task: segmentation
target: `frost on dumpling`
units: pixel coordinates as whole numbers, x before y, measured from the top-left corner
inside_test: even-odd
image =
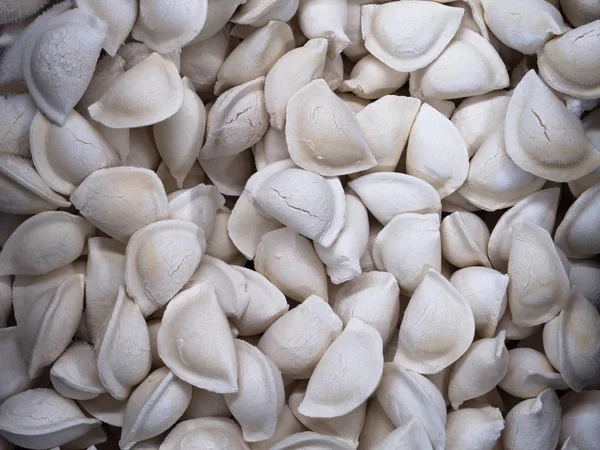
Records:
[[[25,43],[23,50],[23,72],[28,89],[40,110],[51,120],[60,126],[64,125],[67,115],[81,98],[91,80],[106,34],[107,25],[104,21],[80,9],[74,9],[58,15],[34,28]]]
[[[454,8],[432,2],[406,1],[393,2],[382,5],[367,5],[362,7],[362,34],[367,50],[376,57],[395,70],[402,72],[411,72],[426,66],[436,59],[448,44],[459,28],[464,11],[459,8]]]

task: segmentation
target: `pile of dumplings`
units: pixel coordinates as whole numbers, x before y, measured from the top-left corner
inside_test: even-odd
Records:
[[[2,0],[0,12],[0,449],[136,450],[596,450],[600,444],[600,1],[588,0]]]

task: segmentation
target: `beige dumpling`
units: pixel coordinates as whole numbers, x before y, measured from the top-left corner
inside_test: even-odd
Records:
[[[42,275],[64,266],[72,262],[82,254],[87,238],[95,235],[95,229],[90,223],[80,216],[61,211],[46,211],[33,216],[22,223],[11,235],[6,242],[0,253],[0,275]]]
[[[460,103],[452,116],[451,121],[465,141],[469,157],[473,156],[481,146],[486,138],[498,127],[502,126],[506,113],[510,99],[511,93],[500,90],[477,96],[467,98]]]
[[[353,318],[358,318],[378,331],[382,339],[385,348],[396,332],[400,310],[399,286],[392,273],[373,271],[364,273],[338,286],[331,294],[331,304],[333,309],[345,325]]]
[[[30,144],[30,131],[31,123],[38,110],[36,105],[30,94],[25,93],[0,97],[0,146],[3,154],[17,156],[25,158],[31,157]]]
[[[232,23],[248,25],[255,27],[259,27],[267,25],[269,21],[275,21],[287,22],[294,16],[298,8],[299,0],[279,0],[275,1],[269,0],[248,0],[241,5],[236,11],[231,19]]]
[[[600,306],[600,261],[594,258],[580,260],[572,259],[569,260],[571,267],[569,277],[571,285],[576,291],[582,295],[589,301],[597,307]]]
[[[365,420],[359,439],[361,450],[365,449],[369,449],[387,437],[391,433],[396,430],[396,426],[391,421],[387,414],[383,409],[379,401],[375,395],[368,403]],[[430,448],[425,450],[432,450]]]
[[[25,391],[14,396],[5,401],[0,407],[0,433],[12,443],[22,447],[34,449],[44,449],[64,445],[89,433],[100,426],[101,422],[95,419],[86,417],[73,400],[67,399],[50,389],[40,388]]]
[[[191,43],[182,48],[180,57],[181,59],[181,74],[191,80],[197,92],[205,102],[213,97],[214,87],[219,69],[230,52],[230,36],[227,29],[223,28],[211,37],[201,41]],[[223,0],[209,0],[209,9],[211,4],[224,4],[230,2]],[[237,3],[241,0],[233,0]]]
[[[38,377],[42,372],[43,368],[53,363],[58,359],[68,346],[76,332],[83,310],[83,304],[85,277],[82,273],[72,273],[67,269],[59,274],[53,272],[45,277],[41,277],[41,283],[31,291],[20,294],[18,290],[19,283],[15,281],[15,290],[13,303],[18,335],[23,356],[29,366],[28,374],[31,379]]]
[[[230,264],[242,266],[246,263],[246,259],[237,249],[229,237],[227,230],[228,221],[231,215],[231,211],[227,207],[223,206],[217,210],[214,229],[207,241],[206,254],[222,260],[227,263]]]
[[[105,387],[102,384],[98,372],[96,354],[92,345],[83,342],[79,342],[69,347],[54,363],[50,371],[50,379],[55,390],[65,397],[77,400],[89,400],[107,392]]]
[[[266,179],[259,187],[253,196],[256,203],[266,214],[301,234],[326,247],[331,246],[339,235],[345,223],[345,216],[346,204],[344,191],[338,178],[325,178],[315,173],[295,168],[289,168],[276,173]]]
[[[180,108],[183,102],[184,94],[183,84],[175,64],[167,57],[157,53],[152,53],[147,57],[120,76],[98,101],[88,107],[88,112],[93,119],[111,128],[132,128],[155,124],[173,116]]]
[[[508,265],[508,274],[510,281],[508,292],[508,299],[514,323],[521,326],[533,326],[547,322],[568,305],[570,290],[569,280],[562,259],[549,234],[546,230],[536,225],[527,222],[513,226],[513,237]]]
[[[560,92],[582,99],[595,99],[600,97],[600,77],[597,73],[600,69],[600,59],[596,50],[600,44],[599,34],[600,30],[600,20],[592,22],[569,31],[563,35],[546,43],[539,53],[538,62],[540,74],[550,86]]]
[[[542,325],[532,326],[531,327],[525,326],[520,326],[515,324],[512,318],[512,315],[507,304],[507,307],[504,315],[503,315],[498,323],[496,330],[499,331],[505,330],[506,334],[506,340],[519,340],[526,339],[536,334],[542,327]]]
[[[360,264],[360,259],[367,247],[369,235],[369,221],[367,209],[354,192],[350,191],[351,192],[345,195],[346,213],[345,223],[337,238],[330,247],[325,247],[317,242],[314,243],[315,250],[320,259],[326,264],[328,274],[333,284],[339,284],[352,279],[359,275],[362,271]]]
[[[578,392],[582,390],[591,379],[600,372],[600,326],[600,314],[594,305],[577,292],[572,292],[569,305],[556,316],[546,323],[544,327],[543,340],[545,353],[552,364],[560,373],[570,388]]]
[[[506,375],[509,363],[509,354],[505,344],[505,332],[501,331],[493,338],[484,338],[473,342],[463,356],[457,360],[453,366],[448,385],[448,396],[453,408],[457,410],[462,403],[485,394],[493,389]]]
[[[386,225],[397,215],[408,213],[428,214],[433,213],[441,213],[441,204],[439,196],[434,188],[426,182],[416,177],[395,172],[366,174],[350,182],[349,186],[356,192],[370,212],[381,224]]]
[[[219,95],[228,89],[246,83],[259,77],[266,76],[269,71],[280,58],[295,47],[293,32],[288,24],[277,21],[272,21],[261,28],[255,30],[233,50],[222,64],[217,75],[217,81],[215,87],[215,94]]]
[[[324,80],[319,79],[311,82],[297,91],[290,97],[287,107],[285,132],[287,145],[291,158],[298,166],[324,176],[337,176],[358,172],[372,167],[377,163],[368,146],[365,136],[354,115],[339,97],[333,93]]]
[[[79,404],[86,413],[106,424],[118,427],[122,427],[127,400],[123,401],[117,400],[109,394],[103,394],[93,399],[79,401]]]
[[[143,316],[133,301],[127,296],[125,288],[121,285],[113,311],[107,318],[102,334],[98,338],[95,345],[98,356],[98,372],[103,385],[116,400],[124,400],[129,397],[131,390],[147,376],[151,368],[151,360],[150,341],[148,328]]]
[[[384,363],[383,377],[377,389],[377,398],[386,414],[396,427],[407,424],[415,418],[421,422],[435,450],[440,450],[445,447],[446,437],[445,428],[447,415],[445,401],[436,386],[424,376],[406,369],[398,363]]]
[[[427,66],[411,74],[409,84],[412,95],[416,97],[437,100],[455,99],[479,95],[508,87],[510,80],[504,63],[492,45],[481,35],[468,29],[460,28],[452,40],[437,59]]]
[[[122,242],[127,242],[133,233],[145,226],[156,221],[166,219],[168,215],[168,200],[161,181],[154,172],[146,169],[130,167],[116,167],[107,169],[100,169],[88,176],[71,195],[71,201],[81,214],[102,231]]]
[[[246,292],[247,284],[243,275],[238,272],[235,268],[220,260],[204,254],[199,265],[184,287],[186,289],[196,284],[204,283],[208,283],[212,284],[219,303],[226,317],[240,319],[244,313],[249,303],[249,297]]]
[[[594,256],[600,252],[599,228],[600,218],[600,184],[597,185],[587,190],[571,205],[562,221],[556,231],[555,238],[555,242],[568,257],[580,259]]]
[[[348,445],[351,448],[356,449],[359,441],[360,432],[364,425],[366,416],[366,402],[344,415],[331,418],[316,418],[305,416],[298,411],[299,405],[301,405],[306,395],[307,381],[303,382],[299,382],[293,389],[288,398],[288,402],[291,410],[295,417],[307,428],[312,431],[336,438]]]
[[[446,450],[452,450],[476,449],[481,450],[493,450],[498,448],[501,433],[504,428],[504,420],[499,409],[488,406],[480,408],[464,408],[457,411],[453,411],[448,414],[446,429],[447,437]]]
[[[402,291],[412,293],[422,281],[429,268],[441,271],[441,253],[440,222],[438,214],[420,214],[409,213],[398,215],[388,223],[378,235],[373,245],[372,254],[373,260],[378,270],[388,272],[395,276]]]
[[[284,375],[300,379],[309,377],[326,350],[342,331],[343,325],[341,320],[324,300],[315,295],[311,295],[304,302],[275,321],[263,334],[258,344],[258,348],[274,362]]]
[[[458,131],[450,121],[439,112],[427,104],[423,104],[412,127],[406,153],[406,173],[424,180],[434,187],[442,199],[457,190],[466,180],[469,169],[469,159],[465,143]]]
[[[299,412],[305,416],[326,418],[337,417],[347,414],[362,404],[373,394],[381,379],[383,367],[383,348],[381,338],[377,330],[358,319],[352,317],[343,331],[325,352],[312,373],[307,387],[306,396],[298,408]]]
[[[234,342],[226,317],[219,304],[212,285],[204,283],[195,285],[174,297],[167,305],[158,334],[158,351],[161,358],[175,375],[194,386],[220,393],[237,392],[238,367]]]
[[[599,430],[595,425],[599,417],[600,391],[596,390],[586,390],[579,393],[569,392],[561,398],[560,404],[562,411],[559,442],[562,443],[567,441],[569,436],[577,450],[593,450],[597,444],[599,435]]]
[[[122,450],[130,450],[137,442],[154,437],[170,428],[181,416],[190,402],[192,394],[192,386],[176,377],[168,368],[162,367],[149,374],[147,378],[133,391],[127,403],[119,446]]]
[[[269,450],[352,450],[352,448],[340,440],[331,436],[310,432],[303,432],[294,434],[281,441]]]
[[[222,195],[239,196],[243,193],[245,184],[254,172],[255,168],[251,149],[247,149],[239,153],[229,156],[220,157],[203,160],[199,160],[200,164],[206,175],[219,190]]]
[[[225,200],[216,187],[211,185],[199,184],[192,188],[173,192],[168,196],[169,204],[169,218],[172,219],[184,220],[195,224],[203,230],[206,240],[210,237],[214,228],[218,209],[224,206]]]
[[[133,38],[145,44],[154,51],[166,53],[179,49],[196,37],[202,29],[207,19],[208,0],[180,0],[166,3],[161,0],[141,0],[139,6],[139,13],[131,34]]]
[[[345,31],[346,34],[349,39],[349,44],[343,51],[343,53],[353,64],[370,53],[366,49],[362,33],[361,19],[362,13],[362,6],[372,2],[369,0],[347,0],[347,23]],[[380,0],[374,3],[381,3]]]
[[[189,173],[184,179],[182,189],[190,189],[206,182],[206,176],[198,161],[196,161],[192,166]],[[177,182],[167,169],[164,163],[161,162],[156,171],[157,175],[163,184],[165,191],[168,195],[176,191],[180,190],[177,186]]]
[[[322,77],[327,56],[327,39],[317,38],[308,41],[304,46],[291,50],[280,58],[273,66],[265,78],[264,92],[265,102],[270,119],[271,126],[280,130],[284,129],[286,118],[286,110],[289,99],[296,92],[311,81]]]
[[[134,26],[138,13],[138,2],[135,0],[111,0],[99,2],[92,0],[76,0],[77,7],[84,11],[88,12],[95,15],[106,22],[107,26],[106,36],[103,45],[104,50],[111,56],[115,56],[118,49],[122,45]]]
[[[153,125],[153,134],[157,149],[170,173],[177,181],[177,186],[181,188],[185,179],[199,155],[203,143],[206,120],[206,113],[204,105],[196,93],[192,83],[188,78],[184,78],[182,82],[184,88],[182,105],[176,113],[167,119]]]
[[[449,43],[459,28],[464,11],[459,8],[453,8],[432,2],[410,1],[406,0],[401,2],[393,2],[382,5],[366,5],[362,7],[362,34],[367,50],[390,67],[401,72],[412,72],[426,66],[436,59]]]
[[[600,5],[594,0],[560,0],[560,7],[569,21],[572,25],[578,27],[599,19],[600,19]]]
[[[60,207],[69,207],[70,203],[51,189],[40,176],[29,160],[22,158],[0,154],[0,211],[7,213],[20,214],[31,214],[54,210]]]
[[[302,432],[306,429],[301,422],[297,419],[288,405],[284,404],[278,419],[274,434],[270,439],[254,442],[251,445],[252,450],[269,450],[284,439],[296,433]]]
[[[31,150],[34,164],[40,175],[53,190],[65,195],[70,195],[83,180],[93,172],[99,169],[120,165],[119,157],[112,149],[104,138],[94,127],[75,111],[69,112],[62,127],[57,126],[47,119],[39,110],[31,124]],[[80,157],[85,154],[85,158]]]
[[[596,150],[587,137],[581,123],[537,76],[534,70],[530,70],[517,86],[511,99],[506,117],[505,129],[506,151],[517,166],[535,175],[552,181],[563,182],[572,181],[582,177],[600,166],[600,151]]]
[[[391,94],[399,89],[408,81],[409,73],[396,71],[372,55],[367,55],[357,62],[353,68],[349,78],[342,82],[340,88],[340,92],[352,92],[359,97],[367,99],[377,99],[389,94]]]
[[[442,253],[445,259],[456,267],[461,268],[481,265],[479,266],[492,267],[487,255],[488,251],[488,244],[490,233],[486,224],[481,218],[474,214],[469,212],[454,212],[442,220],[440,228],[442,248]]]
[[[459,188],[457,192],[474,205],[481,209],[488,211],[494,211],[512,206],[531,194],[541,189],[546,180],[536,176],[522,169],[514,163],[507,153],[507,149],[505,145],[504,130],[500,127],[487,137],[470,162],[469,172],[463,186]]]
[[[389,434],[382,440],[372,447],[372,450],[432,450],[432,446],[428,436],[422,424],[417,418],[413,418],[407,423],[402,425]]]
[[[192,398],[188,407],[180,419],[184,420],[197,419],[205,417],[222,417],[229,418],[231,414],[225,402],[223,394],[216,393],[199,388],[193,386],[192,393]]]
[[[555,221],[561,192],[559,187],[539,191],[532,194],[522,200],[502,215],[494,227],[490,236],[488,244],[488,254],[494,268],[503,273],[507,271],[511,245],[514,233],[514,226],[521,223],[531,223],[541,227],[550,233],[554,228]]]
[[[263,169],[267,166],[273,163],[290,158],[289,152],[287,145],[285,132],[270,126],[262,139],[253,146],[252,151],[254,158],[256,167],[259,171]]]
[[[355,116],[365,136],[367,144],[377,164],[364,173],[381,172],[394,172],[403,152],[413,125],[421,104],[420,100],[412,98],[393,95],[387,95],[368,105]]]
[[[202,229],[190,222],[179,220],[164,220],[146,226],[134,233],[128,243],[126,253],[125,280],[128,294],[134,299],[144,316],[148,316],[169,302],[189,280],[201,261],[206,245]]]
[[[166,437],[160,446],[164,450],[172,450],[193,448],[193,444],[211,446],[217,442],[223,442],[227,445],[226,450],[248,450],[249,446],[244,441],[239,425],[229,418],[215,417],[207,417],[203,418],[182,421],[173,428]]]
[[[82,97],[91,79],[106,36],[107,26],[104,21],[80,9],[76,8],[62,13],[46,21],[41,22],[32,29],[23,47],[23,71],[27,87],[39,109],[53,122],[60,126],[64,124],[68,114]]]
[[[265,77],[260,77],[228,90],[218,97],[214,104],[210,109],[207,116],[206,131],[206,140],[200,152],[200,159],[209,159],[235,155],[249,148],[259,141],[265,133],[269,125],[268,114],[265,104],[265,95],[264,91]]]
[[[103,325],[114,307],[118,294],[120,286],[125,284],[124,274],[125,270],[125,245],[113,239],[102,237],[94,237],[87,240],[88,250],[85,291],[86,306],[84,311],[85,321],[93,343],[101,334]]]
[[[260,441],[271,438],[275,432],[277,422],[285,402],[285,393],[281,373],[275,364],[257,348],[241,340],[234,340],[237,354],[238,376],[238,391],[224,394],[225,400],[233,416],[240,424],[245,442],[251,442]]]
[[[347,18],[347,4],[346,0],[329,0],[326,2],[319,0],[300,0],[297,12],[298,23],[303,34],[309,39],[320,38],[327,38],[329,42],[328,56],[332,58],[341,53],[348,45],[350,41],[345,33]]]
[[[490,268],[484,267],[466,267],[453,273],[449,280],[468,302],[474,315],[476,333],[483,338],[493,338],[496,332],[499,322],[505,313],[507,306],[507,289],[509,282],[508,276]]]
[[[547,388],[551,388],[559,390],[568,387],[560,373],[556,372],[549,361],[544,354],[530,348],[522,347],[524,348],[514,348],[508,352],[509,357],[508,370],[505,377],[499,382],[498,386],[509,394],[519,398],[532,398],[538,395]]]
[[[144,168],[152,171],[156,171],[158,167],[162,164],[160,155],[158,151],[151,126],[146,126],[142,127],[134,128],[129,129],[129,151],[125,159],[124,166]]]
[[[398,338],[398,345],[395,356],[394,361],[413,371],[425,374],[433,374],[449,366],[462,356],[468,349],[473,339],[475,331],[474,317],[468,302],[446,279],[435,270],[430,268],[426,272],[425,276],[415,291],[405,311],[400,327]]]
[[[0,404],[4,403],[4,401],[13,396],[30,388],[34,387],[35,381],[29,378],[28,367],[28,363],[24,358],[19,339],[17,327],[13,326],[11,327],[0,328],[0,356],[3,361],[10,361],[0,374]]]
[[[542,48],[546,42],[555,36],[562,34],[568,30],[558,9],[545,0],[481,0],[486,24],[494,35],[504,44],[524,54],[532,55]]]
[[[529,450],[536,448],[554,449],[558,443],[559,437],[561,417],[561,409],[557,395],[552,389],[547,389],[534,398],[522,401],[511,409],[505,419],[505,428],[502,434],[502,443],[505,450]]]

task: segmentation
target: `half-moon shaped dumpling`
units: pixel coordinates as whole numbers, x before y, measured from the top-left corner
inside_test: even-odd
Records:
[[[567,182],[581,178],[600,166],[600,151],[594,147],[587,137],[581,123],[538,77],[534,70],[530,70],[517,86],[511,98],[506,116],[505,129],[506,151],[515,164],[524,170],[540,177],[557,182]]]
[[[293,434],[284,439],[269,449],[272,450],[352,450],[352,447],[337,438],[327,435],[307,431]]]
[[[600,253],[600,183],[585,191],[569,208],[564,218],[556,230],[555,238],[555,242],[568,257],[581,259],[591,257]]]
[[[106,34],[107,26],[104,21],[80,9],[76,8],[65,12],[33,28],[23,48],[23,70],[27,87],[38,107],[49,119],[60,126],[64,124],[68,114],[81,98],[90,83]]]
[[[77,400],[86,400],[98,397],[99,395],[107,392],[102,384],[98,374],[97,363],[97,357],[93,347],[89,344],[82,342],[71,345],[54,363],[50,371],[50,378],[52,382],[52,386],[63,396]]]
[[[70,195],[87,176],[98,169],[120,165],[119,158],[100,133],[76,111],[72,110],[67,116],[64,125],[59,127],[51,122],[39,110],[31,125],[31,150],[34,164],[40,175],[52,189],[62,194]]]
[[[23,158],[7,155],[0,155],[0,211],[15,214],[31,214],[54,210],[60,207],[70,207],[70,203],[51,189],[39,175],[30,160]]]
[[[454,38],[437,59],[427,66],[411,74],[409,82],[411,94],[416,97],[431,100],[444,100],[455,99],[483,94],[508,87],[510,82],[506,66],[492,45],[481,35],[468,29],[460,28]]]
[[[445,448],[446,437],[445,428],[447,414],[444,398],[434,383],[424,376],[406,369],[400,364],[396,362],[389,362],[384,364],[383,376],[380,384],[377,389],[377,398],[386,414],[397,428],[408,423],[415,418],[421,422],[435,450],[441,450]]]
[[[138,0],[105,0],[101,1],[89,0],[76,0],[77,7],[84,11],[88,12],[95,15],[106,22],[107,26],[106,37],[103,44],[103,48],[110,56],[114,57],[117,51],[130,33],[136,21],[138,13]]]
[[[124,286],[121,286],[113,309],[106,322],[103,334],[98,337],[95,346],[98,356],[97,362],[100,379],[111,396],[118,400],[124,400],[128,398],[134,386],[138,384],[147,376],[151,369],[151,348],[148,328],[143,316],[134,302],[127,296]]]
[[[168,57],[157,53],[153,53],[121,75],[99,100],[88,107],[89,114],[95,120],[111,128],[130,128],[151,125],[162,121],[174,115],[181,107],[184,96],[183,84],[176,66]]]
[[[563,34],[569,29],[565,24],[560,11],[547,0],[479,0],[484,10],[484,19],[491,32],[505,45],[527,55],[532,55],[541,49],[546,42],[555,36]]]
[[[268,113],[265,104],[264,91],[265,77],[260,77],[228,90],[218,97],[208,113],[206,127],[206,141],[200,152],[200,159],[209,159],[236,155],[251,147],[259,141],[266,132],[269,126]]]
[[[381,224],[386,225],[395,217],[400,214],[411,213],[425,214],[436,213],[441,213],[441,205],[440,198],[435,189],[428,183],[416,177],[396,172],[382,172],[364,175],[350,182],[349,186],[357,193],[367,208]]]
[[[167,304],[158,333],[158,350],[160,357],[176,376],[196,387],[219,393],[230,393],[238,391],[238,368],[234,340],[226,317],[219,304],[212,285],[205,283],[201,283],[181,292]]]
[[[310,378],[307,388],[305,397],[298,409],[301,414],[310,417],[332,418],[347,414],[365,402],[373,394],[381,379],[384,364],[382,340],[377,330],[358,319],[352,317],[343,331],[327,349],[316,366]]]
[[[332,59],[341,53],[349,44],[349,40],[345,32],[347,21],[347,0],[329,0],[325,2],[321,0],[301,0],[297,12],[298,23],[301,31],[308,39],[321,38],[327,38],[329,42],[328,58]]]
[[[485,404],[480,407],[473,407],[463,408],[457,411],[453,411],[448,414],[446,427],[447,439],[447,444],[446,448],[450,450],[467,449],[490,450],[501,448],[499,442],[504,425],[504,419],[500,410]]]
[[[215,417],[204,417],[199,419],[186,420],[179,423],[170,431],[160,446],[164,450],[182,450],[194,446],[199,446],[203,445],[217,449],[213,444],[222,442],[225,445],[224,450],[249,450],[249,446],[244,441],[239,425],[229,418]],[[215,1],[221,2],[224,0],[216,0]]]
[[[206,120],[206,112],[203,102],[196,93],[191,81],[187,78],[183,78],[183,101],[181,106],[175,114],[163,121],[153,125],[153,134],[157,149],[164,163],[177,182],[177,187],[182,188],[185,179],[199,155],[203,143]]]
[[[39,388],[25,391],[14,396],[5,401],[0,407],[0,433],[12,443],[18,446],[34,449],[43,449],[61,446],[81,437],[102,425],[99,420],[86,417],[74,401],[63,397],[52,389]]]
[[[333,93],[324,80],[318,79],[307,84],[291,96],[287,105],[286,125],[285,130],[287,146],[292,160],[300,167],[324,176],[338,176],[358,172],[372,167],[377,163],[369,148],[364,134],[354,115],[341,99]]]
[[[469,172],[465,183],[456,191],[472,204],[486,211],[493,211],[512,206],[531,194],[541,189],[545,183],[545,179],[534,175],[519,167],[508,155],[504,137],[504,130],[500,127],[487,137],[470,162]]]
[[[452,364],[465,353],[471,344],[475,331],[474,317],[469,304],[450,282],[434,269],[428,269],[427,273],[415,291],[405,311],[399,332],[397,348],[394,361],[409,369],[419,373],[428,374],[433,374],[438,372]]]
[[[378,270],[388,272],[395,276],[402,291],[412,293],[422,281],[429,268],[441,271],[441,251],[440,220],[438,214],[423,214],[407,213],[398,215],[388,223],[378,235],[373,245],[372,252],[373,261]]]
[[[161,181],[153,170],[134,167],[116,167],[97,170],[87,177],[71,195],[71,201],[81,214],[85,217],[95,226],[110,236],[122,242],[127,242],[133,233],[143,227],[156,221],[167,219],[168,215],[168,200]]]
[[[162,307],[174,297],[189,280],[197,268],[205,251],[206,245],[202,229],[190,222],[172,219],[155,222],[142,228],[133,234],[127,246],[126,253],[125,280],[128,294],[132,297],[142,312],[146,317]]]
[[[545,229],[530,223],[521,223],[513,226],[513,237],[508,264],[508,273],[510,280],[508,294],[509,305],[514,323],[520,326],[532,326],[542,324],[554,317],[568,304],[570,296],[570,282],[559,251],[552,241],[550,234]]]
[[[394,70],[372,55],[367,55],[357,62],[353,68],[349,78],[343,81],[339,87],[340,92],[351,92],[359,97],[367,99],[377,99],[393,93],[399,89],[408,81],[409,73]]]
[[[169,218],[174,219],[185,220],[195,224],[203,229],[205,238],[209,238],[214,228],[218,209],[224,206],[225,200],[216,187],[211,185],[199,184],[192,188],[173,192],[168,196],[169,202]]]
[[[490,236],[488,244],[488,254],[491,262],[495,269],[504,273],[507,271],[508,263],[513,236],[513,228],[516,224],[523,223],[531,223],[539,226],[551,233],[554,227],[560,196],[560,188],[555,188],[545,189],[534,193],[522,200],[502,215],[494,227]]]
[[[466,179],[469,169],[469,158],[465,142],[452,122],[439,112],[426,103],[421,106],[411,130],[406,153],[406,173],[424,180],[434,187],[442,199],[457,190]]]
[[[492,267],[487,255],[488,251],[488,242],[490,235],[487,224],[478,216],[472,213],[468,212],[457,211],[445,217],[441,223],[440,232],[441,232],[442,252],[445,259],[457,268],[462,268],[474,266],[479,266]]]
[[[362,34],[367,50],[390,67],[401,72],[412,72],[426,66],[436,59],[448,44],[459,29],[464,11],[459,8],[454,8],[436,3],[404,0],[389,3],[382,5],[366,5],[362,7]]]
[[[254,198],[258,206],[268,215],[301,234],[317,242],[325,247],[331,246],[344,226],[346,205],[344,191],[338,178],[325,178],[312,172],[296,168],[289,168],[276,173],[266,179],[257,190]]]
[[[150,374],[132,393],[127,402],[119,447],[124,450],[129,450],[139,442],[157,436],[171,427],[181,416],[189,405],[192,395],[192,386],[177,377],[166,367],[161,367]]]
[[[560,313],[545,324],[543,335],[544,350],[550,362],[559,371],[569,387],[578,392],[584,389],[589,382],[600,372],[600,322],[600,313],[587,299],[577,292],[572,291],[569,304]]]
[[[271,438],[275,432],[277,422],[285,402],[285,394],[283,381],[281,373],[273,361],[253,345],[241,340],[236,340],[235,345],[238,369],[237,392],[227,393],[223,396],[234,418],[240,423],[245,442],[251,442],[262,441]]]
[[[139,4],[139,13],[132,31],[132,37],[136,40],[142,42],[156,52],[167,53],[179,49],[194,39],[201,31],[207,19],[208,0],[178,0],[174,2],[165,2],[161,0],[141,0]]]
[[[0,275],[42,275],[71,263],[82,254],[87,238],[95,235],[95,229],[88,221],[81,217],[61,211],[47,211],[35,215],[26,220],[11,234],[0,253]]]

